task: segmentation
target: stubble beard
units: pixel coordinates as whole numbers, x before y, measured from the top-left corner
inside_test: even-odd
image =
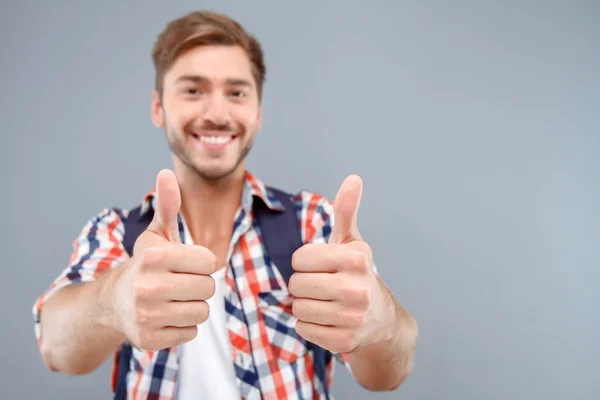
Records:
[[[179,135],[173,130],[168,127],[165,127],[166,138],[171,151],[180,161],[183,164],[199,178],[207,182],[215,183],[224,180],[237,171],[240,165],[246,158],[253,146],[254,140],[245,143],[240,152],[236,161],[232,167],[226,170],[215,170],[201,166],[194,162],[192,156],[181,139],[181,137],[185,135]],[[236,140],[241,140],[244,135],[240,135]]]

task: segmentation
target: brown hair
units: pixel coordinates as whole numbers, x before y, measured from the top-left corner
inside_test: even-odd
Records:
[[[239,45],[246,51],[252,66],[252,73],[257,85],[259,99],[262,99],[262,88],[265,80],[266,70],[264,63],[262,47],[255,37],[248,33],[238,22],[223,14],[210,11],[195,11],[169,22],[157,38],[152,50],[152,55],[155,71],[155,87],[162,98],[164,76],[179,55],[183,52],[199,45]]]

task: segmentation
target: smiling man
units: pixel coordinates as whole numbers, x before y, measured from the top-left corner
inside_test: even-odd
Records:
[[[194,12],[170,22],[157,39],[152,54],[157,77],[152,98],[152,119],[157,128],[164,129],[173,157],[173,170],[160,170],[155,183],[135,209],[106,208],[89,220],[75,241],[69,264],[33,306],[36,334],[42,358],[51,370],[74,374],[91,373],[114,353],[113,389],[116,398],[147,399],[332,399],[329,389],[336,360],[346,365],[360,384],[373,391],[395,390],[411,371],[417,336],[417,323],[396,301],[375,270],[369,245],[360,237],[356,220],[363,185],[359,177],[351,174],[342,184],[334,201],[308,191],[289,194],[268,186],[246,170],[245,159],[261,126],[261,102],[265,71],[261,45],[236,22],[224,15],[210,12]]]

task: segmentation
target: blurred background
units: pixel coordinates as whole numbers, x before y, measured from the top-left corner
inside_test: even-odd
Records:
[[[196,9],[214,9],[236,18],[263,43],[268,71],[263,110],[264,126],[249,157],[249,169],[267,183],[291,191],[306,189],[333,196],[346,175],[358,172],[365,184],[358,225],[371,246],[381,273],[399,300],[418,320],[420,331],[414,372],[397,392],[380,394],[363,390],[344,369],[338,367],[333,389],[336,399],[597,399],[600,395],[600,292],[600,3],[596,1],[325,1],[321,2],[147,1],[2,1],[0,5],[0,98],[3,231],[0,243],[3,269],[0,394],[2,399],[110,399],[110,361],[90,375],[75,377],[51,373],[44,367],[35,343],[31,306],[69,261],[71,242],[88,219],[106,206],[130,207],[139,203],[161,169],[172,165],[164,134],[150,123],[150,97],[154,76],[149,52],[156,36],[168,21]]]

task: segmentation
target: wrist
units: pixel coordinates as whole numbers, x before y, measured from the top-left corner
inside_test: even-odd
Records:
[[[366,335],[362,346],[357,347],[360,348],[371,347],[375,346],[380,347],[391,347],[402,346],[404,342],[410,342],[412,337],[416,337],[416,322],[408,312],[400,306],[391,292],[378,278],[377,280],[378,284],[377,289],[378,305],[375,309],[377,313],[374,319],[375,323],[368,328],[370,334]]]
[[[383,294],[384,300],[380,309],[380,314],[378,318],[379,323],[377,325],[376,329],[373,330],[373,336],[370,341],[371,345],[389,346],[390,342],[393,342],[398,333],[399,323],[399,311],[391,297],[390,293],[386,292]]]
[[[417,337],[417,326],[416,321],[409,312],[400,305],[390,291],[387,291],[387,300],[389,303],[390,314],[391,318],[387,318],[387,325],[383,330],[385,333],[385,341],[391,346],[404,348],[412,346]]]
[[[117,301],[116,297],[117,291],[117,285],[120,277],[124,271],[124,265],[113,270],[107,272],[103,278],[99,279],[99,284],[97,296],[97,303],[99,307],[99,314],[98,322],[103,329],[114,332],[116,335],[120,335],[124,337],[118,315]]]

